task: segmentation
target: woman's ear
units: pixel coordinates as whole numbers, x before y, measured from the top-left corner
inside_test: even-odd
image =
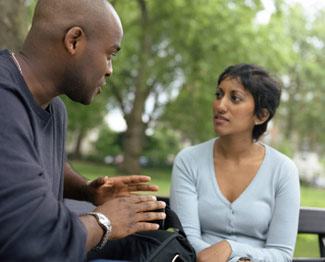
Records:
[[[257,115],[255,121],[255,125],[260,125],[267,121],[270,115],[268,110],[265,108],[263,109],[263,113],[262,115],[257,117]]]
[[[66,32],[64,40],[64,44],[66,49],[71,55],[75,55],[78,51],[82,51],[87,41],[85,34],[82,28],[78,27],[79,26],[75,26],[71,28]]]

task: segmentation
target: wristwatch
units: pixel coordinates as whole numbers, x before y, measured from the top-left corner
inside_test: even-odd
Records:
[[[238,259],[237,262],[249,262],[252,260],[250,258],[246,257],[242,257]]]
[[[104,234],[101,240],[97,245],[95,248],[97,251],[102,249],[105,245],[107,242],[111,232],[112,228],[111,222],[110,221],[104,214],[97,212],[88,212],[81,215],[93,215],[97,220],[99,224],[102,228],[104,230]]]

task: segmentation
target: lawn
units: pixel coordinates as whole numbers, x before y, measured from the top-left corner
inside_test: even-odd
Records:
[[[88,163],[84,162],[72,162],[73,168],[89,179],[92,180],[99,176],[115,176],[119,175],[117,172],[115,167],[105,165]],[[294,257],[319,257],[318,239],[317,236],[305,234],[298,235]],[[151,169],[144,169],[143,174],[152,177],[151,183],[159,186],[160,189],[157,195],[164,196],[169,196],[169,190],[171,174],[171,168],[161,169]],[[301,187],[301,206],[320,207],[325,208],[325,190],[303,187]]]

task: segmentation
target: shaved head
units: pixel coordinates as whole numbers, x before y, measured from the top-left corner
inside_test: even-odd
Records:
[[[95,37],[102,30],[104,26],[110,25],[113,27],[117,25],[121,28],[121,23],[117,14],[113,7],[105,0],[39,0],[35,10],[32,23],[31,34],[35,33],[34,38],[54,38],[59,37],[69,29],[72,27],[77,26],[81,27],[84,31],[87,37]]]
[[[106,0],[39,0],[36,6],[34,14],[31,28],[26,38],[20,53],[24,56],[29,65],[26,69],[31,70],[31,77],[34,84],[29,86],[38,86],[38,83],[45,82],[50,83],[52,87],[47,93],[53,92],[48,97],[53,97],[61,94],[65,94],[73,100],[81,103],[88,104],[91,102],[95,95],[101,92],[100,86],[106,83],[106,77],[110,76],[113,71],[111,58],[119,51],[121,42],[123,35],[123,29],[118,15],[111,4]],[[44,88],[42,84],[38,89],[44,93]]]

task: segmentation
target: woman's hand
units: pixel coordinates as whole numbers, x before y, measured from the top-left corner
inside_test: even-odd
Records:
[[[153,185],[143,184],[145,182],[150,182],[151,178],[147,176],[133,175],[131,176],[107,177],[100,177],[86,184],[83,189],[86,199],[90,202],[97,206],[100,205],[109,200],[116,199],[114,198],[128,197],[132,195],[132,192],[143,191],[157,191],[159,190],[158,186]]]
[[[228,261],[232,251],[231,247],[227,241],[223,240],[203,250],[197,254],[197,262],[224,262]]]

